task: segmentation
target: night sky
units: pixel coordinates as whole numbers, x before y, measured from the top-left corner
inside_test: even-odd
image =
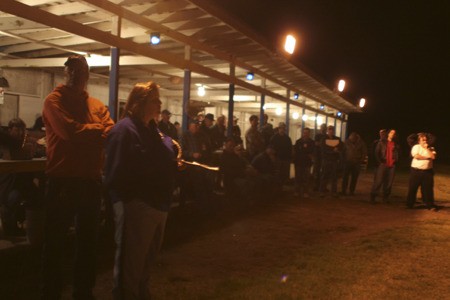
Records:
[[[367,98],[367,105],[362,114],[351,114],[349,121],[349,131],[359,131],[367,142],[376,139],[379,128],[395,128],[399,133],[399,141],[407,148],[405,141],[408,134],[422,131],[434,133],[437,137],[437,149],[440,160],[450,162],[450,137],[447,129],[450,124],[450,97],[448,89],[450,81],[450,1],[366,1],[350,0],[308,1],[296,0],[292,1],[214,0],[214,3],[228,11],[235,17],[266,38],[275,47],[285,33],[292,31],[299,35],[299,46],[298,51],[292,59],[305,66],[331,86],[340,78],[347,79],[347,86],[343,96],[356,104],[360,97]]]

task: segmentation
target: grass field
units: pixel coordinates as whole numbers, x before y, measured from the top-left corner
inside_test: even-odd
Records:
[[[206,215],[191,207],[183,209],[177,208],[170,212],[165,241],[160,258],[152,273],[152,289],[153,299],[334,299],[450,299],[450,167],[437,167],[435,179],[435,192],[437,203],[443,208],[437,212],[424,209],[405,210],[408,175],[407,171],[398,171],[396,178],[390,204],[369,205],[368,198],[373,176],[370,171],[362,174],[354,197],[296,199],[291,192],[269,202],[257,203],[248,210],[238,210],[222,199],[214,213]],[[39,250],[21,245],[0,253],[0,299],[38,299],[39,284]],[[99,270],[95,292],[98,300],[111,299],[113,253],[114,247],[110,235],[103,234],[99,256]],[[66,285],[63,299],[71,299],[71,275],[73,240],[68,239],[64,280]]]

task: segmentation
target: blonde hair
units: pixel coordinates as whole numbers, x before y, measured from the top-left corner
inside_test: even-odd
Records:
[[[155,82],[149,81],[145,83],[136,83],[129,95],[127,101],[125,105],[123,114],[121,118],[128,117],[142,118],[145,112],[144,108],[148,100],[153,100],[159,98],[159,87]]]

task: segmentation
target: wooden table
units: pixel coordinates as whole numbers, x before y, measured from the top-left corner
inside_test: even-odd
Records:
[[[45,170],[46,162],[46,158],[37,158],[30,160],[8,160],[0,159],[0,173],[10,173],[31,172],[39,172]]]

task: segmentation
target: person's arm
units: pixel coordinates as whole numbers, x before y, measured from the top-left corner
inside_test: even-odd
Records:
[[[434,160],[436,156],[436,152],[432,151],[428,148],[423,148],[426,153],[426,155],[421,155],[420,152],[420,147],[422,146],[416,145],[411,149],[411,155],[414,159],[421,160]]]
[[[103,105],[100,110],[100,112],[99,116],[101,119],[101,123],[104,127],[104,129],[102,135],[102,139],[105,140],[108,134],[115,124],[113,120],[111,119],[110,114],[110,113],[107,107]]]
[[[66,110],[57,103],[57,99],[55,99],[51,96],[49,96],[44,103],[43,115],[46,126],[51,126],[56,135],[57,135],[64,140],[71,140],[77,142],[95,142],[102,137],[106,127],[102,123],[84,124],[80,123],[74,120]]]

